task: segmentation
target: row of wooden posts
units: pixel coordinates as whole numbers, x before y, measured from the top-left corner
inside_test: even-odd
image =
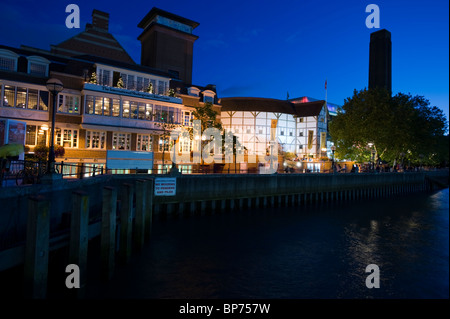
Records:
[[[28,199],[27,235],[25,247],[24,272],[24,296],[30,298],[45,298],[47,294],[48,266],[50,249],[49,245],[50,237],[50,202],[42,196],[33,196]],[[120,262],[127,263],[131,255],[132,246],[141,249],[150,236],[152,224],[153,190],[153,179],[136,180],[136,184],[124,183],[120,189],[119,234],[120,232],[118,257]],[[85,290],[86,280],[89,233],[89,195],[82,191],[73,191],[72,196],[72,208],[70,220],[68,264],[74,264],[79,267],[80,279],[80,289],[76,294],[82,297]],[[105,281],[110,280],[114,272],[116,256],[116,238],[118,191],[117,187],[105,186],[102,193],[102,214],[100,235],[101,259],[101,273]],[[136,208],[133,208],[134,196],[136,196]],[[133,211],[134,209],[134,224],[133,221]]]
[[[131,256],[132,246],[142,250],[145,243],[150,237],[153,217],[159,215],[168,217],[178,215],[211,212],[211,213],[261,207],[277,207],[315,203],[338,202],[357,199],[367,199],[385,197],[389,197],[393,195],[421,191],[431,188],[427,183],[388,185],[382,185],[375,187],[352,189],[347,189],[325,192],[321,191],[256,197],[235,198],[189,201],[191,202],[154,203],[153,191],[154,187],[154,179],[138,179],[135,184],[125,183],[118,187],[104,186],[102,192],[102,211],[100,236],[101,258],[101,275],[105,281],[110,280],[114,272],[116,256],[116,241],[119,245],[117,257],[120,262],[127,263]],[[33,298],[46,298],[47,289],[50,225],[50,202],[41,196],[29,197],[27,225],[27,236],[25,248],[24,270],[25,296]],[[91,237],[89,233],[89,195],[82,191],[73,191],[72,196],[72,210],[70,220],[69,249],[69,257],[68,264],[74,264],[79,267],[80,275],[80,297],[86,284],[87,261],[88,243]],[[119,230],[119,238],[117,238],[117,225]],[[117,216],[118,202],[119,204],[119,216]],[[136,205],[134,209],[134,196],[136,200]]]

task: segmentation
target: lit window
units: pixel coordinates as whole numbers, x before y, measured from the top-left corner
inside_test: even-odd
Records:
[[[143,134],[138,134],[137,137],[137,151],[152,151],[152,137],[151,135]]]
[[[106,134],[105,132],[93,131],[86,131],[86,148],[97,149],[105,149],[106,143]]]
[[[122,133],[114,132],[113,135],[112,148],[115,150],[130,150],[131,133]]]
[[[59,96],[58,108],[58,112],[64,113],[75,114],[79,114],[80,112],[80,98],[79,96],[63,94],[60,93]]]
[[[66,148],[77,148],[78,146],[77,141],[78,143],[78,130],[76,129],[61,129],[57,128],[55,133],[56,137],[56,144],[61,145]]]

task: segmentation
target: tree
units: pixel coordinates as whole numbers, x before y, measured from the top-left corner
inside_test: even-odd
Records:
[[[151,81],[146,89],[146,92],[149,93],[154,93],[153,90],[153,83],[152,85]]]
[[[97,77],[96,72],[92,72],[91,76],[90,77],[90,82],[88,83],[97,84]]]
[[[124,84],[122,76],[120,76],[117,82],[117,87],[120,88],[124,88]]]
[[[371,161],[372,157],[371,153],[374,152],[374,159],[381,160],[395,164],[398,160],[406,160],[410,163],[418,163],[421,157],[424,164],[436,150],[439,136],[443,136],[447,129],[447,121],[442,111],[435,106],[431,107],[428,100],[420,96],[412,96],[408,94],[399,93],[392,97],[388,91],[383,89],[365,89],[360,91],[354,90],[353,96],[345,100],[342,111],[338,110],[338,114],[329,124],[330,134],[337,148],[336,153],[336,158],[356,160],[360,162]]]

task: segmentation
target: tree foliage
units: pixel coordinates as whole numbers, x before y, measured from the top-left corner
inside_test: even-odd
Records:
[[[413,96],[409,94],[399,93],[392,97],[386,89],[365,89],[360,91],[354,90],[353,96],[345,100],[342,109],[329,125],[330,134],[337,148],[335,158],[355,160],[361,162],[367,162],[371,160],[371,155],[373,151],[376,159],[392,163],[401,160],[406,160],[413,164],[436,164],[438,153],[442,139],[447,130],[448,123],[442,110],[435,106],[431,106],[428,100],[421,96]]]

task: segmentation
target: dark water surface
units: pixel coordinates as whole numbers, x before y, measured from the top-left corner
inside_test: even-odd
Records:
[[[87,293],[87,298],[333,298],[449,298],[449,189],[436,192],[404,196],[395,198],[371,200],[318,206],[261,209],[154,222],[151,241],[140,254],[134,253],[128,265],[118,267],[111,282],[107,284],[99,284],[96,271],[90,271]],[[365,267],[370,264],[377,264],[380,270],[380,288],[367,289],[365,282],[366,278]]]

